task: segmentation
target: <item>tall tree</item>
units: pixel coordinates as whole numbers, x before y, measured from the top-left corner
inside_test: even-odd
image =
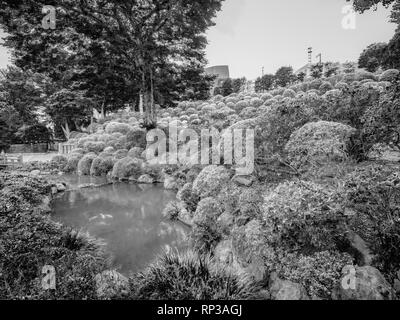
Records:
[[[295,76],[293,72],[293,68],[290,66],[285,66],[278,69],[275,75],[276,83],[278,85],[284,87],[286,86],[295,80]]]
[[[271,74],[267,74],[262,77],[257,78],[257,79],[255,82],[255,91],[258,92],[262,92],[270,90],[273,86],[275,80],[275,76]]]
[[[358,63],[360,68],[364,68],[369,71],[374,72],[382,65],[386,49],[387,49],[387,44],[385,43],[376,43],[369,45],[361,54]]]
[[[15,41],[19,41],[19,48],[26,43],[24,36],[33,31],[29,28],[23,30],[25,25],[34,25],[39,26],[43,16],[37,14],[44,5],[55,5],[57,9],[57,27],[52,41],[56,42],[64,30],[71,29],[93,42],[99,42],[108,49],[105,63],[116,57],[124,77],[128,82],[133,84],[132,93],[136,95],[137,83],[144,102],[146,126],[151,127],[155,125],[156,115],[154,96],[155,86],[155,80],[167,62],[168,66],[179,65],[188,61],[204,61],[204,50],[207,42],[204,34],[208,27],[213,25],[213,18],[221,7],[222,0],[199,0],[195,1],[183,0],[100,0],[96,1],[86,0],[77,1],[71,0],[50,1],[44,0],[18,0],[1,1],[6,31],[11,34],[13,39],[9,39],[10,46],[15,46]],[[33,49],[32,44],[24,54],[28,60],[32,59]],[[41,34],[45,32],[36,26],[33,33]],[[45,50],[47,56],[50,50]]]

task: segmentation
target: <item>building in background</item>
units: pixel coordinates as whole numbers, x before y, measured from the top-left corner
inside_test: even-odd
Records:
[[[224,81],[225,80],[229,78],[230,78],[229,66],[227,65],[223,65],[219,66],[215,66],[209,67],[205,69],[206,74],[211,75],[215,75],[216,77],[214,84],[214,88],[217,87],[221,86]]]

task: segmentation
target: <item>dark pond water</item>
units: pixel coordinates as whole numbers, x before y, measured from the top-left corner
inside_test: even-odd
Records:
[[[160,254],[165,251],[174,250],[181,250],[185,248],[186,240],[186,230],[184,226],[166,221],[162,216],[162,211],[168,202],[175,199],[175,193],[163,190],[162,186],[140,185],[121,183],[94,188],[90,188],[67,192],[55,200],[53,205],[55,213],[54,220],[83,231],[87,231],[90,235],[101,239],[105,242],[107,251],[111,254],[113,267],[125,274],[142,270]],[[73,186],[83,185],[88,183],[101,184],[107,181],[103,179],[81,178],[71,176],[60,178]]]

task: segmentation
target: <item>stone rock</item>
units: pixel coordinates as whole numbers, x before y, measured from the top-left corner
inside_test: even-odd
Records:
[[[360,258],[357,264],[360,266],[370,266],[373,260],[373,256],[367,244],[360,236],[353,232],[350,232],[348,238],[352,248],[358,252],[360,256]]]
[[[351,266],[345,266],[342,272],[343,275],[338,286],[333,295],[333,299],[338,300],[392,300],[395,296],[394,291],[379,270],[370,266],[359,267]]]
[[[51,194],[54,195],[58,193],[58,188],[56,186],[52,186],[51,189]]]
[[[125,293],[129,290],[129,281],[126,277],[119,273],[115,271],[105,271],[99,274],[95,277],[97,295],[99,299],[104,299],[111,298],[117,295]]]
[[[290,281],[282,280],[274,273],[272,273],[270,279],[270,284],[269,291],[271,295],[272,300],[310,300],[303,286],[299,284]]]
[[[164,188],[167,190],[174,190],[178,189],[178,185],[176,179],[173,177],[169,175],[165,175],[164,184]]]
[[[141,176],[140,176],[138,180],[138,183],[145,184],[152,184],[154,183],[154,179],[150,176],[146,174]]]
[[[62,183],[57,183],[56,186],[58,192],[62,192],[66,191],[66,186]]]
[[[239,186],[241,186],[250,187],[254,182],[254,181],[253,177],[249,176],[245,176],[235,175],[232,180]]]
[[[34,176],[40,175],[41,171],[39,170],[34,170],[29,173],[32,175],[36,175]]]

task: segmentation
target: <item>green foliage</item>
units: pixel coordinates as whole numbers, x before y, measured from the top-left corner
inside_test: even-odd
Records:
[[[50,130],[44,125],[39,124],[35,124],[33,125],[25,125],[20,128],[16,133],[16,137],[18,137],[22,142],[27,144],[36,143],[48,143],[52,140],[52,136]]]
[[[98,157],[93,160],[90,171],[90,175],[93,176],[103,176],[107,175],[110,171],[112,171],[114,166],[114,162],[111,156],[107,157]]]
[[[105,257],[95,242],[89,238],[53,222],[49,217],[47,213],[39,208],[45,196],[49,195],[51,186],[41,179],[21,174],[7,174],[0,174],[0,205],[3,209],[0,218],[0,263],[1,277],[0,286],[0,299],[26,299],[30,300],[55,299],[96,299],[96,288],[94,280],[94,276],[106,268]],[[57,281],[56,290],[52,291],[43,290],[40,282],[42,278],[42,268],[46,265],[54,266],[57,272]]]
[[[224,185],[226,183],[229,181],[232,175],[230,171],[223,166],[211,165],[203,169],[196,179],[193,184],[193,191],[201,197],[199,198],[206,198],[214,195],[218,193]]]
[[[112,178],[119,179],[128,179],[130,178],[137,179],[141,176],[143,172],[142,165],[142,161],[138,159],[134,159],[129,157],[127,157],[117,161],[114,166],[112,173]]]
[[[293,133],[288,143],[285,148],[288,153],[288,157],[292,165],[297,168],[305,166],[318,166],[330,161],[334,162],[337,161],[341,162],[346,160],[348,156],[346,149],[350,138],[355,131],[353,128],[343,124],[331,122],[320,121],[308,123]]]
[[[190,212],[195,212],[198,204],[200,200],[200,198],[197,194],[192,191],[193,187],[193,183],[187,183],[180,189],[177,195],[177,199],[184,202],[187,208]]]
[[[97,156],[93,153],[90,153],[85,155],[78,161],[77,171],[78,175],[83,175],[81,176],[90,175],[91,167],[94,160]]]
[[[293,73],[293,68],[289,66],[290,67],[282,67],[278,69],[275,75],[275,80],[277,85],[282,87],[286,87],[288,85],[293,82],[295,77]]]
[[[369,45],[360,55],[358,63],[360,68],[365,68],[367,71],[372,72],[376,72],[379,67],[382,66],[385,51],[387,48],[387,44],[385,43],[375,43],[370,45]]]
[[[274,248],[278,247],[292,252],[296,251],[307,253],[336,249],[345,240],[344,223],[345,219],[341,212],[341,208],[336,205],[343,202],[341,192],[335,189],[309,182],[286,182],[267,192],[264,199],[263,214],[263,218],[265,225],[266,243],[269,247]]]
[[[190,251],[182,255],[170,254],[166,254],[158,258],[156,262],[149,267],[143,272],[137,275],[131,279],[131,294],[133,299],[154,300],[224,300],[239,299],[241,300],[255,298],[259,289],[258,285],[246,281],[236,276],[230,274],[223,269],[215,267],[209,257],[202,257]]]
[[[362,239],[366,241],[372,250],[375,257],[375,263],[378,268],[392,275],[400,268],[400,257],[398,249],[400,244],[400,178],[398,166],[391,167],[379,165],[371,165],[364,168],[358,169],[352,173],[346,181],[347,195],[347,204],[354,213],[351,217],[350,224],[350,228],[360,235]]]

